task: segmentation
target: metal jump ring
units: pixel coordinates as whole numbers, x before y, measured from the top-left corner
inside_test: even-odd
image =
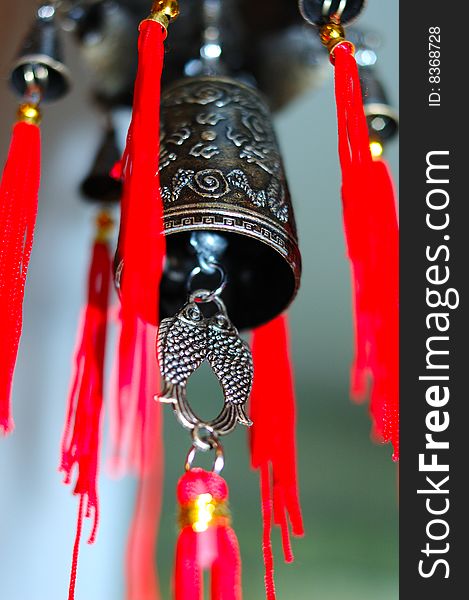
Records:
[[[224,467],[224,455],[223,448],[220,442],[216,441],[212,449],[215,451],[215,458],[213,463],[212,470],[215,474],[220,474]],[[187,471],[191,470],[196,455],[198,450],[197,446],[193,445],[189,451],[186,458],[185,465],[185,470]]]
[[[203,423],[199,423],[192,428],[191,433],[194,446],[200,450],[204,452],[216,447],[218,443],[217,435],[212,427]],[[201,437],[200,434],[201,430],[205,430],[208,434],[204,437]]]
[[[227,277],[225,272],[223,268],[218,265],[214,263],[211,265],[213,268],[212,273],[217,272],[220,276],[221,280],[219,286],[215,290],[208,292],[208,295],[204,295],[199,301],[208,302],[214,301],[217,297],[221,295],[225,288],[227,284]],[[200,266],[196,266],[192,271],[189,276],[187,287],[189,292],[191,290],[191,286],[195,277],[200,274],[206,272]],[[197,302],[197,297],[193,299]]]
[[[341,1],[337,10],[334,14],[338,19],[340,19],[345,9],[347,4],[347,0],[341,0]],[[330,16],[330,10],[332,3],[333,0],[325,0],[323,6],[323,16],[327,18],[328,17]]]
[[[215,295],[214,293],[204,289],[200,289],[195,291],[190,295],[189,300],[190,302],[203,303],[207,303],[214,302],[217,306],[220,311],[228,318],[227,310],[225,305],[221,298]]]
[[[115,276],[114,281],[115,287],[118,293],[119,297],[121,296],[121,291],[122,275],[124,266],[124,262],[122,259],[119,263],[117,268],[115,272]]]

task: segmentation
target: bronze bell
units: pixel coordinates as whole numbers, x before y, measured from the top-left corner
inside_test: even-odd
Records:
[[[300,283],[301,265],[294,214],[270,112],[264,100],[254,88],[232,79],[220,77],[195,77],[180,80],[163,90],[161,102],[161,137],[160,178],[164,208],[164,226],[167,239],[167,261],[161,285],[160,304],[160,318],[174,315],[186,301],[188,280],[191,272],[199,264],[200,254],[213,251],[215,260],[226,273],[227,283],[223,298],[232,321],[240,329],[252,328],[269,321],[286,309],[295,296]],[[205,287],[202,276],[195,287]],[[216,283],[207,283],[208,290]]]
[[[84,199],[90,202],[100,202],[112,203],[120,201],[122,193],[122,183],[111,176],[110,172],[120,158],[120,154],[117,144],[115,132],[113,126],[108,126],[104,133],[103,138],[95,156],[90,172],[81,184],[80,189]]]

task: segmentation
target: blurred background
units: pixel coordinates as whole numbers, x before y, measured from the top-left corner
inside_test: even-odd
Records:
[[[276,114],[275,121],[296,212],[304,270],[301,290],[290,312],[298,407],[298,449],[300,485],[307,537],[295,541],[296,563],[283,565],[278,531],[274,533],[278,598],[302,600],[394,600],[398,599],[398,543],[397,470],[391,459],[392,448],[374,445],[369,438],[370,425],[366,406],[353,406],[348,397],[348,378],[353,346],[349,266],[345,254],[342,225],[332,68],[326,70],[322,86],[304,93]],[[0,597],[11,600],[63,600],[67,595],[77,504],[57,471],[59,451],[78,316],[83,298],[95,212],[80,200],[78,186],[87,172],[99,141],[102,118],[90,103],[88,75],[73,43],[68,39],[65,56],[74,78],[73,92],[62,101],[44,108],[42,182],[35,242],[26,291],[24,327],[16,373],[13,399],[16,430],[8,439],[0,439]],[[103,470],[100,482],[102,522],[94,548],[82,543],[76,600],[119,600],[124,598],[123,556],[135,492],[134,479],[110,479]],[[240,428],[225,441],[226,463],[224,474],[231,488],[231,504],[243,559],[245,600],[260,600],[264,595],[258,475],[250,470],[245,430]],[[169,599],[173,551],[176,535],[174,490],[189,446],[189,437],[176,423],[169,407],[164,413],[165,481],[158,559],[163,599]],[[33,15],[35,0],[2,0],[0,10],[0,158],[3,165],[17,103],[8,86],[8,69]],[[398,103],[398,2],[370,0],[358,24],[382,36],[378,69],[394,106]],[[191,393],[201,402],[211,384],[206,372],[191,382]],[[395,141],[386,148],[386,156],[397,180],[397,145]]]

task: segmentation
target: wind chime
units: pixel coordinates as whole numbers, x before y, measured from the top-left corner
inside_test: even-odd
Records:
[[[279,2],[257,7],[241,1],[194,0],[181,3],[182,17],[176,0],[156,0],[151,8],[143,2],[44,3],[38,9],[33,32],[12,74],[12,83],[23,99],[0,189],[0,269],[0,317],[6,333],[0,343],[0,427],[11,432],[10,391],[21,329],[22,300],[33,234],[39,179],[39,101],[60,97],[67,89],[66,71],[58,55],[56,22],[59,15],[71,23],[89,64],[96,63],[96,99],[106,115],[105,137],[81,192],[98,206],[85,307],[79,329],[61,455],[61,468],[80,500],[69,596],[74,599],[79,545],[84,518],[94,517],[90,543],[96,536],[99,512],[97,482],[104,390],[104,371],[111,273],[121,301],[119,340],[114,372],[112,466],[136,471],[140,478],[138,501],[128,547],[128,599],[158,598],[157,581],[153,563],[161,472],[158,402],[170,404],[179,423],[189,432],[189,451],[177,489],[180,528],[174,574],[174,595],[177,600],[201,599],[204,569],[211,572],[211,599],[241,599],[241,559],[228,505],[228,485],[221,475],[225,460],[222,439],[240,424],[249,429],[252,467],[260,473],[266,596],[275,600],[271,524],[280,526],[285,561],[294,560],[289,534],[304,535],[296,472],[294,389],[286,311],[300,287],[301,261],[292,204],[267,102],[255,85],[271,55],[261,50],[284,35],[282,27],[300,28],[297,8]],[[392,186],[381,156],[383,144],[397,131],[397,123],[374,70],[365,36],[354,33],[363,61],[355,62],[353,44],[346,40],[342,25],[360,14],[364,1],[299,0],[301,15],[317,28],[335,69],[345,232],[353,276],[356,331],[356,354],[352,372],[352,396],[364,399],[371,379],[371,408],[376,436],[398,448],[397,224]],[[206,362],[220,383],[224,398],[221,413],[206,421],[195,413],[188,395],[187,381]],[[265,16],[267,35],[256,53],[240,52],[240,36],[228,34],[222,20],[236,13],[249,35]],[[122,42],[117,48],[119,72],[87,50],[83,40],[94,31]],[[133,111],[123,156],[119,158],[111,111],[133,96]],[[131,25],[140,21],[137,74],[133,94],[130,84],[135,62],[122,59],[134,41]],[[119,241],[114,261],[110,257],[114,203],[121,201]],[[213,452],[212,471],[194,466],[199,452]],[[239,330],[252,330],[250,346],[239,334]],[[165,40],[169,34],[172,43],[165,58]],[[308,30],[306,44],[316,43]]]

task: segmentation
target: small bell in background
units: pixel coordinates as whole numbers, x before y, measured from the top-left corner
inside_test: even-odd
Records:
[[[11,73],[11,84],[21,101],[12,135],[10,148],[0,185],[0,271],[2,275],[2,285],[0,289],[0,324],[2,332],[0,343],[0,430],[7,434],[13,430],[13,421],[11,411],[11,389],[22,327],[22,315],[24,291],[33,241],[36,218],[40,177],[40,162],[41,154],[39,125],[41,120],[40,103],[62,98],[69,89],[69,74],[63,63],[55,20],[55,3],[44,3],[37,9],[35,21],[20,51]]]
[[[91,170],[87,177],[82,181],[80,190],[85,201],[93,203],[107,203],[114,204],[120,202],[122,194],[122,183],[111,174],[113,167],[120,159],[120,153],[117,146],[116,133],[114,128],[109,121],[106,127],[103,138],[93,162]]]
[[[24,41],[18,54],[17,58],[12,67],[10,78],[11,87],[19,97],[27,96],[32,88],[36,90],[38,102],[51,102],[61,99],[68,93],[71,83],[71,76],[63,61],[63,55],[62,46],[57,24],[56,2],[45,2],[38,7],[35,21]]]
[[[388,96],[379,76],[379,50],[382,42],[377,34],[352,28],[348,38],[355,44],[355,57],[358,67],[363,99],[364,111],[367,121],[370,139],[370,148],[373,158],[379,158],[383,153],[384,145],[397,136],[399,127],[399,120],[397,112],[389,101]]]

